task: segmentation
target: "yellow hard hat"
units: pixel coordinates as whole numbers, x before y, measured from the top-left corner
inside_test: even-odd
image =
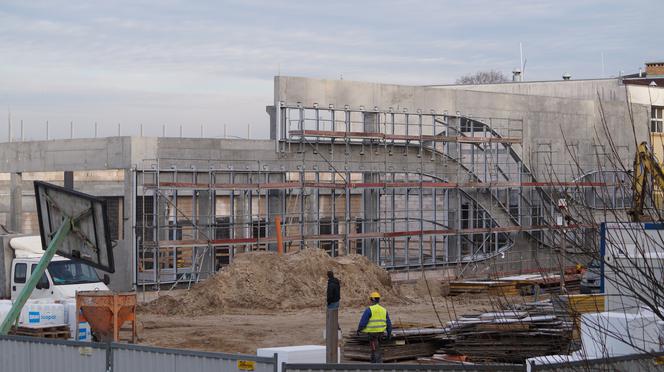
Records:
[[[375,291],[370,294],[370,298],[375,299],[373,298],[377,299],[380,299],[381,296],[380,295],[377,291]]]

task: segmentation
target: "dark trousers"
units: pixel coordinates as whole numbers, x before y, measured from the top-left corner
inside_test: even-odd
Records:
[[[381,363],[383,362],[381,345],[383,333],[381,332],[379,333],[368,333],[369,343],[371,351],[371,355],[370,362],[373,363]]]

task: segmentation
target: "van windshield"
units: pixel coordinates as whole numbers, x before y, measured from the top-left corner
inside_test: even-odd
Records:
[[[81,262],[71,261],[52,261],[48,266],[48,270],[55,285],[64,285],[88,283],[95,283],[101,281],[96,271],[90,266]]]

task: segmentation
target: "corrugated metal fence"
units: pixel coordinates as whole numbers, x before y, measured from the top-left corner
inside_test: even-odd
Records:
[[[160,348],[145,346],[110,343],[85,343],[72,341],[44,339],[16,336],[0,336],[0,371],[43,372],[170,372],[244,372],[248,371],[261,372],[276,372],[277,366],[276,354],[273,358],[260,357],[249,355],[229,354]]]
[[[76,372],[80,371],[101,372],[107,372],[108,349],[106,345],[100,344],[61,341],[14,336],[0,336],[0,370],[5,371],[18,371],[33,372],[42,371],[65,372],[69,371]]]
[[[608,358],[537,365],[531,364],[528,369],[525,365],[501,365],[497,364],[491,365],[421,365],[387,364],[290,364],[286,363],[282,364],[282,372],[359,372],[363,371],[386,372],[472,372],[486,371],[507,372],[522,372],[526,371],[539,372],[589,372],[622,371],[664,371],[664,353],[651,353]]]
[[[0,336],[0,371],[43,372],[217,372],[276,372],[278,363],[276,355],[272,358],[243,355],[170,349],[136,345],[109,343],[92,343],[14,336]],[[527,370],[524,365],[421,365],[387,364],[291,364],[283,363],[282,372],[353,372],[366,371],[389,372],[458,372],[488,371],[505,372],[519,372]],[[634,371],[664,371],[664,353],[653,353],[610,358],[529,366],[529,371],[602,371],[611,370]]]
[[[292,364],[284,363],[282,366],[282,372],[350,372],[365,371],[388,372],[413,372],[418,371],[422,372],[429,371],[434,372],[438,371],[445,372],[473,372],[484,371],[507,372],[521,372],[525,371],[524,366],[506,365],[424,365],[388,364]]]
[[[654,371],[664,371],[664,353],[652,353],[629,355],[609,358],[562,362],[536,365],[534,363],[530,365],[529,371],[536,372],[567,372],[582,371],[586,372],[623,371],[641,371],[645,372]]]

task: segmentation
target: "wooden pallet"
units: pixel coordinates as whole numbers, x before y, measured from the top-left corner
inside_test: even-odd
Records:
[[[71,337],[70,330],[68,325],[63,325],[59,326],[45,326],[25,327],[27,326],[12,327],[10,334],[14,335],[23,336],[44,338],[63,339],[68,339]]]
[[[509,282],[489,281],[465,280],[467,281],[456,281],[450,282],[449,287],[450,288],[449,293],[452,296],[464,294],[478,294],[496,296],[515,296],[519,294],[515,284]]]

